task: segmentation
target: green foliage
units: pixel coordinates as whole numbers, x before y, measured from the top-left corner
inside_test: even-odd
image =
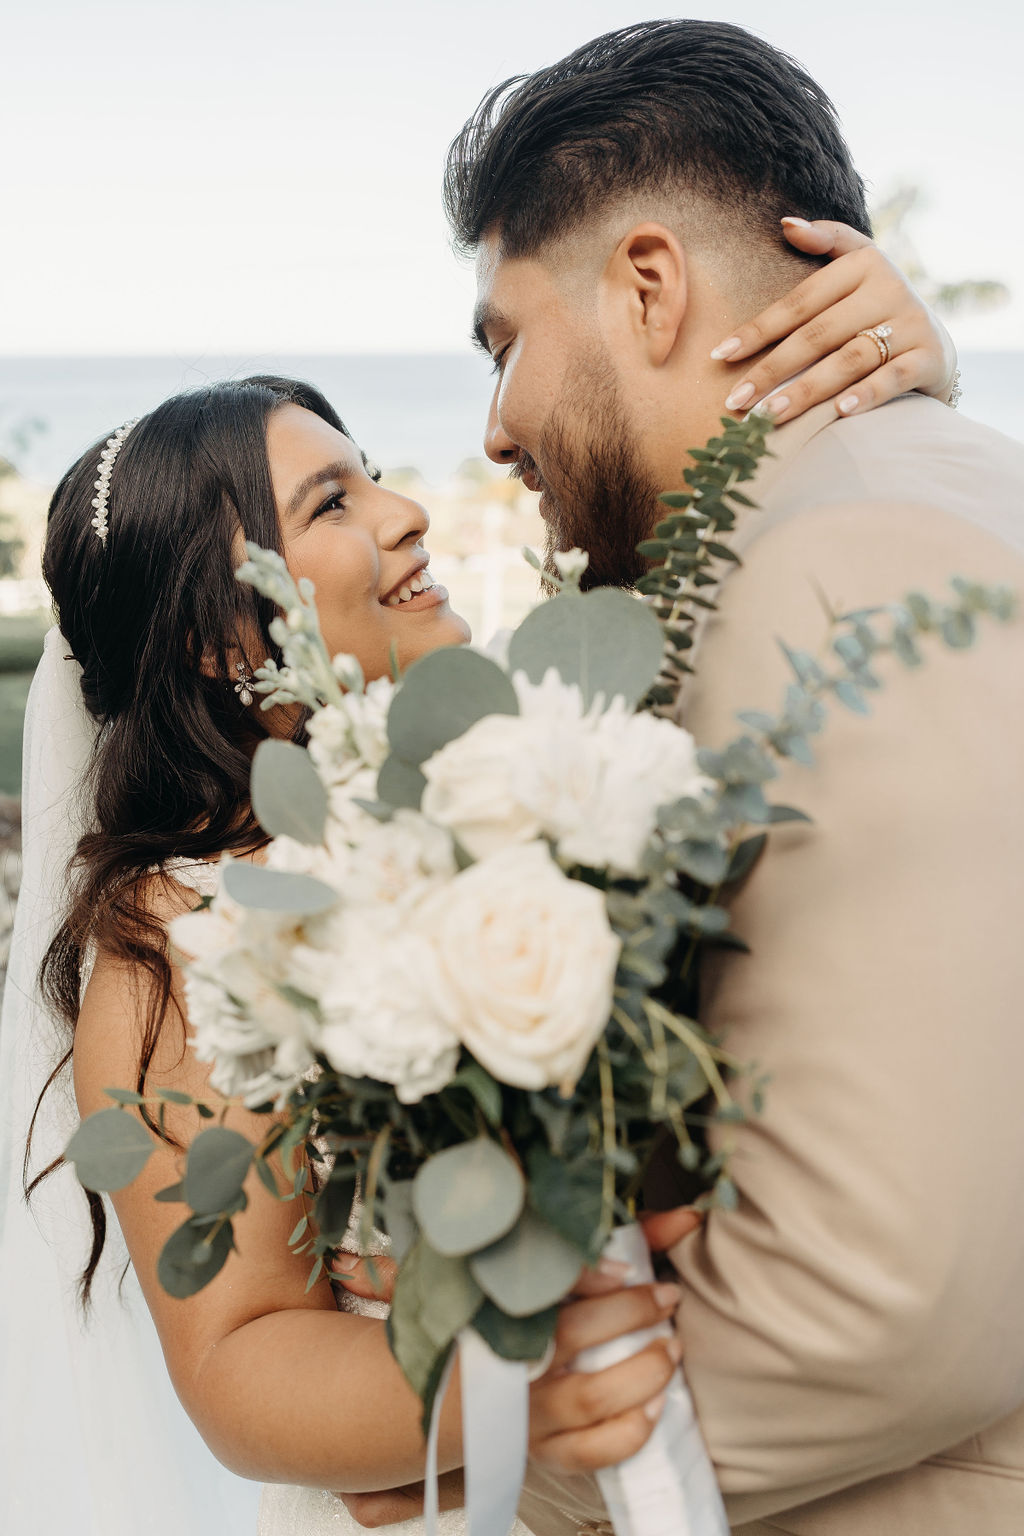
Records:
[[[645,706],[658,712],[672,713],[686,674],[693,670],[686,653],[693,648],[699,616],[715,607],[713,592],[721,578],[721,566],[738,563],[738,557],[723,539],[734,529],[738,510],[754,504],[736,487],[754,477],[760,460],[770,451],[766,440],[773,426],[768,418],[754,413],[742,422],[722,417],[723,435],[710,440],[704,449],[691,450],[692,466],[683,472],[688,491],[662,494],[660,500],[670,511],[657,527],[653,538],[639,545],[637,549],[654,563],[636,585],[647,596],[663,628],[664,648],[661,669],[645,700]]]
[[[313,916],[327,911],[337,903],[338,893],[328,885],[308,875],[272,869],[239,860],[234,860],[226,865],[223,876],[223,889],[240,905],[251,909],[293,914],[297,916]]]
[[[554,1334],[558,1319],[559,1307],[554,1305],[537,1313],[521,1317],[514,1317],[504,1312],[491,1301],[485,1299],[473,1321],[474,1328],[495,1353],[504,1359],[518,1361],[537,1361],[542,1358]]]
[[[635,705],[655,680],[661,662],[663,643],[659,625],[648,609],[617,588],[599,588],[585,595],[569,590],[530,611],[511,638],[509,652],[510,671],[523,670],[531,682],[540,683],[548,669],[555,666],[563,682],[578,684],[587,708],[600,693],[607,703],[621,695],[629,706]]]
[[[65,1155],[75,1166],[79,1180],[86,1189],[106,1192],[115,1191],[127,1186],[140,1174],[155,1146],[153,1136],[137,1118],[121,1109],[110,1109],[96,1112],[83,1121],[68,1144]]]
[[[253,1144],[238,1132],[223,1126],[213,1126],[200,1133],[191,1144],[187,1157],[184,1184],[185,1199],[197,1216],[221,1213],[237,1203],[254,1154]]]
[[[327,792],[306,750],[291,742],[267,738],[258,745],[253,758],[250,787],[253,812],[263,829],[273,837],[284,836],[304,844],[315,846],[322,843],[328,810]]]
[[[526,1317],[557,1303],[568,1293],[588,1256],[527,1207],[522,1213],[515,1227],[497,1242],[469,1258],[469,1269],[482,1291],[505,1313],[514,1317]]]
[[[220,1219],[211,1225],[201,1218],[191,1217],[168,1238],[158,1259],[157,1274],[161,1285],[167,1294],[176,1299],[185,1299],[199,1292],[220,1272],[234,1246],[233,1231],[230,1220]]]
[[[388,713],[388,737],[394,753],[405,764],[418,766],[447,743],[465,733],[478,720],[493,714],[518,715],[519,709],[515,691],[506,673],[494,662],[472,649],[446,648],[426,654],[410,667]]]
[[[419,809],[427,780],[418,766],[399,757],[392,751],[379,770],[377,780],[377,793],[379,801],[393,808],[404,808]]]
[[[418,1222],[430,1243],[443,1255],[458,1256],[476,1252],[506,1234],[516,1222],[524,1204],[525,1186],[521,1170],[512,1157],[488,1137],[482,1136],[454,1145],[428,1159],[417,1171],[413,1187],[413,1208]]]

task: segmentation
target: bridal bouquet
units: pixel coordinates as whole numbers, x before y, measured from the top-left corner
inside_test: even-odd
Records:
[[[173,926],[173,943],[185,954],[191,1040],[218,1093],[269,1115],[260,1144],[214,1122],[189,1146],[181,1181],[158,1196],[187,1208],[159,1261],[160,1283],[179,1298],[197,1292],[228,1262],[251,1168],[277,1197],[296,1202],[292,1248],[310,1257],[312,1286],[341,1242],[384,1228],[399,1266],[388,1330],[394,1356],[423,1403],[426,1430],[457,1343],[463,1346],[464,1395],[471,1350],[516,1363],[538,1361],[552,1338],[559,1302],[630,1221],[654,1147],[667,1142],[705,1189],[704,1202],[735,1203],[726,1135],[711,1153],[704,1131],[757,1112],[763,1084],[706,1036],[695,1016],[696,963],[704,946],[742,944],[729,930],[728,894],[751,870],[773,825],[805,817],[767,797],[780,755],[807,761],[830,699],[864,712],[875,653],[890,648],[913,665],[920,634],[936,629],[952,644],[969,644],[977,613],[1010,616],[1011,596],[961,582],[950,605],[915,596],[896,608],[836,620],[830,664],[791,652],[794,679],[778,715],[743,715],[744,732],[722,750],[702,749],[666,714],[685,670],[698,608],[708,606],[741,491],[765,448],[766,422],[753,419],[708,445],[648,546],[647,601],[614,589],[578,590],[586,559],[578,550],[557,558],[559,594],[527,615],[500,658],[462,647],[429,653],[396,678],[365,683],[354,658],[326,654],[308,581],[295,585],[280,557],[252,546],[239,574],[282,609],[271,630],[282,656],[256,673],[264,707],[299,704],[308,710],[308,746],[267,739],[252,762],[252,808],[270,838],[265,865],[225,859],[218,894]],[[117,1106],[85,1121],[67,1151],[87,1188],[116,1189],[138,1174],[155,1142],[132,1106],[159,1117],[161,1099],[110,1089]],[[689,1502],[705,1507],[704,1531],[727,1529],[704,1452]],[[677,1433],[696,1431],[680,1377]],[[513,1514],[525,1438],[510,1489]]]

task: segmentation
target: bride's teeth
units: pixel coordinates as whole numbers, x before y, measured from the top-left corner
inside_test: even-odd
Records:
[[[414,594],[418,594],[422,592],[423,588],[423,584],[421,578],[417,576],[408,583],[410,591]]]
[[[401,600],[397,594],[393,594],[387,599],[389,606],[398,606]]]
[[[435,584],[432,575],[425,569],[421,574],[420,578],[422,590],[430,590]]]
[[[400,601],[407,601],[413,595],[409,586],[403,585],[400,589],[398,595]]]

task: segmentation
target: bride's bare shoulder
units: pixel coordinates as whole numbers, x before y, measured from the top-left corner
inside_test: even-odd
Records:
[[[186,1048],[187,1029],[182,990],[182,977],[172,949],[168,949],[169,985],[165,994],[161,979],[140,959],[98,945],[83,995],[75,1031],[73,1061],[76,1098],[82,1116],[111,1104],[104,1091],[107,1086],[135,1087],[147,1034],[158,1017],[157,1039],[148,1074],[152,1081],[200,1095],[207,1082],[207,1072]],[[201,893],[173,874],[154,873],[140,892],[147,924],[154,924],[156,933],[166,932],[173,919],[196,908]]]

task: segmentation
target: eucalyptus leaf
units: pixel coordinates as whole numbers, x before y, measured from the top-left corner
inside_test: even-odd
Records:
[[[510,1230],[523,1208],[526,1187],[519,1167],[501,1147],[485,1136],[447,1148],[428,1159],[418,1170],[413,1184],[413,1209],[417,1220],[432,1247],[443,1255],[458,1256],[472,1253],[490,1244]]]
[[[941,625],[942,638],[951,649],[968,649],[974,642],[976,632],[974,621],[970,614],[962,611],[952,610],[944,616]]]
[[[66,1149],[65,1158],[74,1163],[79,1181],[87,1189],[95,1191],[116,1191],[128,1185],[140,1174],[155,1146],[152,1135],[135,1116],[115,1108],[99,1111],[86,1118],[73,1135]]]
[[[483,1294],[464,1258],[441,1255],[421,1239],[419,1260],[420,1324],[439,1349],[452,1341],[461,1329],[469,1324],[483,1300]]]
[[[407,1380],[420,1398],[424,1397],[431,1376],[445,1351],[438,1348],[422,1325],[419,1264],[421,1250],[418,1244],[410,1252],[398,1271],[387,1327],[388,1338],[394,1355]]]
[[[315,1219],[323,1244],[333,1247],[339,1245],[344,1238],[349,1226],[356,1187],[356,1171],[353,1166],[336,1164],[329,1179],[320,1187],[315,1200]]]
[[[383,1197],[384,1224],[391,1243],[391,1255],[397,1263],[401,1264],[419,1236],[419,1230],[413,1213],[412,1196],[413,1180],[390,1180],[387,1184]]]
[[[377,781],[377,797],[389,806],[399,808],[419,809],[426,780],[419,767],[405,760],[392,751],[380,768]]]
[[[778,804],[774,804],[769,807],[767,821],[772,824],[780,824],[790,822],[800,822],[808,824],[813,824],[813,818],[797,808]]]
[[[102,1091],[117,1104],[137,1106],[145,1103],[144,1095],[136,1091],[112,1087],[108,1087]]]
[[[190,1219],[170,1235],[160,1254],[157,1269],[158,1279],[165,1292],[176,1299],[185,1299],[199,1292],[219,1273],[233,1248],[233,1229],[229,1221],[214,1230],[213,1236],[206,1242],[202,1241],[203,1229]]]
[[[303,844],[316,846],[323,841],[328,809],[327,792],[306,750],[292,742],[267,738],[258,745],[253,758],[250,784],[252,809],[261,826],[272,836],[285,836]]]
[[[494,1128],[501,1126],[503,1105],[501,1087],[489,1073],[477,1062],[471,1061],[458,1071],[447,1088],[462,1088],[469,1092],[488,1123]]]
[[[485,1299],[473,1321],[474,1328],[494,1352],[502,1358],[515,1361],[536,1361],[542,1358],[558,1323],[559,1309],[556,1305],[524,1317],[512,1317],[503,1312],[489,1300]]]
[[[184,1186],[183,1182],[178,1182],[157,1192],[154,1197],[158,1202],[180,1203],[185,1201]]]
[[[408,764],[419,765],[452,740],[464,734],[478,720],[494,714],[518,715],[518,701],[509,676],[493,661],[472,649],[446,647],[423,656],[410,667],[392,702],[388,716],[388,735],[393,752]]]
[[[565,593],[531,610],[515,632],[510,641],[509,662],[511,671],[523,670],[532,683],[540,683],[546,671],[553,665],[564,682],[579,684],[585,706],[589,706],[600,692],[608,705],[615,696],[622,696],[630,708],[642,698],[658,675],[665,647],[660,624],[648,607],[618,588],[599,588],[586,594]]]
[[[571,1242],[528,1208],[512,1230],[483,1252],[475,1253],[469,1261],[470,1272],[486,1295],[503,1311],[514,1317],[525,1317],[555,1304],[569,1293],[587,1257]]]
[[[603,1168],[600,1160],[588,1155],[569,1162],[553,1155],[543,1146],[536,1144],[527,1153],[528,1191],[529,1203],[539,1216],[582,1252],[590,1252],[595,1258],[592,1247],[601,1225],[603,1190]]]
[[[254,1155],[254,1147],[246,1137],[228,1127],[213,1126],[200,1133],[189,1147],[184,1182],[185,1199],[197,1215],[221,1212],[239,1197]]]
[[[746,877],[752,870],[763,853],[767,843],[767,834],[762,833],[743,840],[733,851],[726,877],[726,883],[732,884]]]
[[[245,908],[280,912],[300,916],[313,916],[327,911],[338,902],[338,894],[330,886],[308,875],[272,869],[233,859],[224,869],[223,886],[228,895]]]

